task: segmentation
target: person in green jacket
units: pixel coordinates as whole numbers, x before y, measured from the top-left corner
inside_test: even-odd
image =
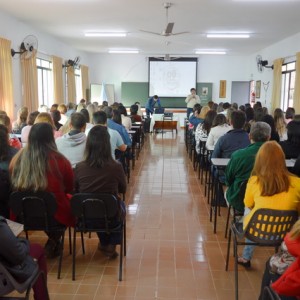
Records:
[[[271,135],[271,127],[267,123],[263,122],[256,122],[251,125],[249,136],[251,143],[248,147],[238,150],[233,153],[225,171],[225,183],[228,188],[225,193],[225,197],[228,203],[235,209],[240,212],[244,212],[244,202],[239,199],[239,194],[241,183],[249,179],[252,170],[254,165],[255,159],[256,154],[263,143],[269,140]]]

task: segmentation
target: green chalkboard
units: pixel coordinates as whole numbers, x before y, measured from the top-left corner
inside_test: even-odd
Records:
[[[143,107],[144,106],[149,97],[148,96],[148,82],[122,82],[121,87],[121,101],[126,107],[130,106],[137,101],[139,101]],[[202,106],[212,99],[212,83],[197,83],[197,93],[200,97]],[[163,107],[168,108],[185,108],[186,106],[184,101],[186,97],[174,97],[170,98],[166,97],[161,97],[161,102]]]

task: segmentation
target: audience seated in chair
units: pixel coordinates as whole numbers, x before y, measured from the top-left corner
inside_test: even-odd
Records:
[[[246,119],[245,113],[241,111],[233,111],[231,117],[230,121],[233,129],[229,131],[221,137],[219,139],[215,146],[212,154],[212,158],[230,158],[233,152],[240,149],[246,148],[250,143],[250,141],[247,132],[243,130]]]
[[[107,127],[109,127],[111,129],[118,131],[122,138],[125,145],[127,145],[127,147],[131,147],[132,143],[131,139],[127,131],[123,125],[122,124],[121,117],[118,111],[116,109],[115,116],[116,114],[119,118],[117,123],[115,118],[113,121],[113,111],[112,107],[105,106],[103,109],[107,116]]]
[[[244,212],[244,203],[240,201],[239,192],[241,183],[249,179],[250,175],[254,165],[255,159],[256,154],[263,143],[269,140],[271,133],[271,128],[267,123],[263,122],[254,122],[251,127],[249,136],[251,143],[248,147],[238,150],[233,153],[225,171],[225,183],[228,188],[225,193],[225,197],[228,203],[235,209],[240,212]]]
[[[86,142],[86,134],[85,136],[86,122],[85,117],[80,113],[73,113],[70,118],[70,132],[60,137],[55,140],[57,147],[58,151],[68,158],[73,168],[75,168],[76,164],[83,160],[83,156]]]
[[[269,260],[266,262],[266,266],[261,285],[261,294],[259,300],[263,300],[262,296],[264,288],[271,285],[274,291],[280,295],[281,300],[297,300],[296,296],[300,297],[300,221],[297,221],[294,225],[290,233],[287,234],[278,252],[271,256]]]
[[[13,133],[12,132],[11,128],[11,123],[10,118],[5,114],[7,113],[1,113],[0,116],[0,124],[4,125],[7,129],[9,133],[9,145],[14,148],[19,149],[21,149],[22,145],[20,141],[17,136]]]
[[[196,150],[196,151],[199,155],[200,151],[200,141],[204,142],[206,141],[212,126],[213,121],[217,114],[215,111],[211,110],[209,110],[206,115],[203,122],[199,124],[198,125],[195,132]]]
[[[123,141],[123,140],[119,132],[108,127],[107,126],[107,116],[105,112],[103,111],[99,111],[94,113],[93,117],[93,121],[95,125],[98,125],[106,127],[110,137],[111,154],[114,160],[115,158],[115,150],[120,150],[118,151],[125,152],[127,148],[127,147]]]
[[[247,185],[244,202],[245,206],[245,214],[243,222],[243,226],[245,229],[254,212],[261,208],[265,208],[283,210],[295,210],[299,212],[300,204],[300,179],[287,171],[284,154],[279,144],[274,141],[268,141],[263,144],[257,153],[253,170]],[[251,263],[250,262],[253,255],[254,247],[252,246],[246,246],[241,257],[238,258],[238,263],[246,267],[250,267]]]
[[[19,282],[23,282],[30,277],[37,264],[38,264],[39,268],[44,274],[45,280],[47,277],[47,267],[44,252],[41,246],[37,244],[30,244],[27,240],[15,237],[15,236],[7,224],[5,219],[0,216],[0,241],[1,245],[0,250],[0,256],[1,262],[5,265],[7,269],[14,278]],[[48,295],[46,283],[41,275],[35,283],[33,287],[35,300],[43,300],[48,299]]]
[[[214,148],[219,138],[233,128],[231,126],[227,124],[226,116],[223,114],[217,114],[213,121],[211,130],[210,131],[207,138],[206,145],[207,150],[214,150]]]
[[[27,107],[22,107],[18,110],[17,115],[17,119],[13,122],[12,123],[12,132],[16,134],[21,134],[21,129],[27,125],[28,109]]]
[[[80,162],[75,169],[76,187],[76,191],[80,193],[104,193],[111,194],[117,197],[119,193],[126,193],[126,178],[121,164],[120,164],[113,159],[111,153],[110,138],[106,126],[96,126],[91,129],[87,139],[84,157],[84,161]],[[120,235],[114,234],[108,235],[104,233],[97,233],[100,241],[98,248],[107,256],[113,258],[117,256],[116,250],[116,244],[119,244]],[[119,199],[120,209],[120,214],[125,215],[125,206],[123,201]]]
[[[292,120],[287,126],[287,140],[280,142],[280,144],[285,154],[286,159],[297,158],[300,154],[300,120],[296,121],[297,120]],[[297,119],[300,119],[300,118],[299,114]]]
[[[142,116],[138,114],[138,112],[139,108],[137,104],[133,104],[132,106],[131,104],[130,111],[130,117],[132,121],[132,123],[138,122],[142,122]]]
[[[74,178],[72,168],[70,163],[63,155],[58,152],[54,139],[53,132],[53,127],[47,123],[39,123],[33,125],[30,131],[28,142],[26,146],[15,155],[11,162],[10,167],[12,186],[13,190],[26,191],[45,191],[53,193],[55,195],[58,207],[55,215],[56,221],[67,226],[73,226],[75,221],[70,210],[70,196],[68,193],[73,193],[74,183]],[[59,255],[59,242],[61,238],[61,234],[57,235],[45,232],[49,238],[45,246],[45,249],[47,257],[54,257]]]

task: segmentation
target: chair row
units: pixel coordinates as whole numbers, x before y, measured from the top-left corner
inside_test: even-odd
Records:
[[[126,254],[126,222],[125,217],[121,215],[120,200],[114,196],[109,194],[94,194],[83,193],[74,195],[71,199],[71,211],[76,220],[76,224],[74,228],[73,239],[73,249],[71,245],[71,231],[69,227],[69,238],[70,254],[73,254],[73,260],[72,279],[75,280],[76,235],[77,231],[81,233],[81,241],[83,254],[85,253],[83,233],[89,233],[93,232],[109,234],[114,234],[116,233],[120,235],[120,240],[118,244],[120,245],[119,266],[119,280],[122,281],[122,272],[123,258]],[[57,277],[59,280],[61,273],[62,262],[64,247],[64,238],[67,227],[57,222],[54,217],[57,209],[56,199],[53,194],[46,192],[17,192],[11,194],[9,204],[12,211],[15,216],[17,221],[23,224],[27,240],[29,231],[43,231],[49,233],[61,233],[61,237],[59,247],[59,256],[58,273]]]

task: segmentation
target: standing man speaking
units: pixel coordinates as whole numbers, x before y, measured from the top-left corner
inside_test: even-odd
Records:
[[[200,99],[198,95],[196,94],[196,90],[195,88],[191,88],[190,90],[191,94],[186,97],[185,101],[187,104],[187,117],[188,119],[190,115],[193,111],[193,108],[196,103],[200,104]]]

